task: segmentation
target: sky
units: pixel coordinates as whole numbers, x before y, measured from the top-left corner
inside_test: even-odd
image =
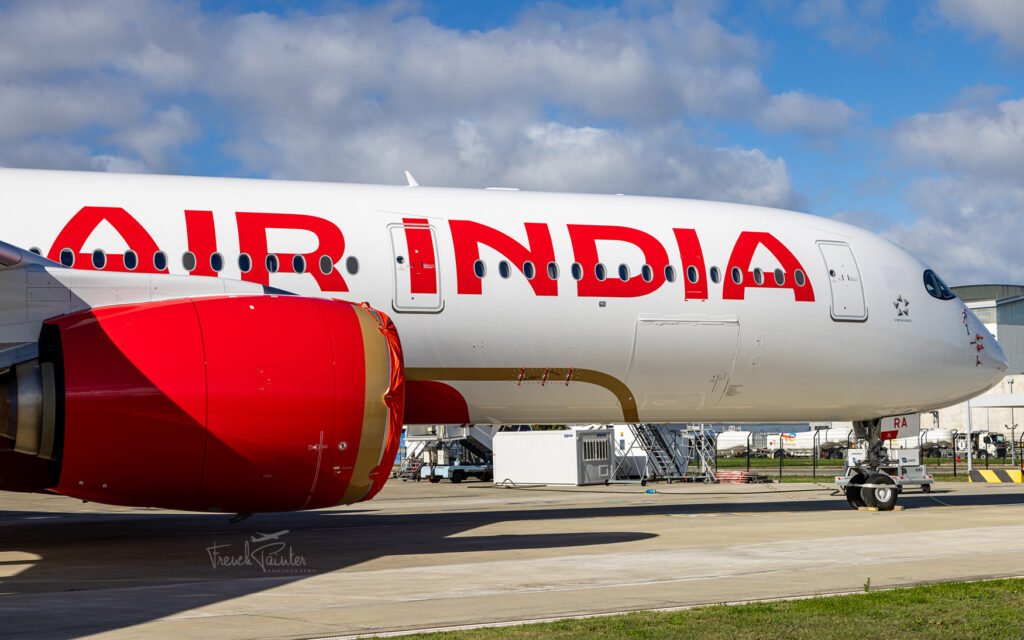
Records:
[[[1020,0],[562,0],[448,0],[342,1],[0,0],[0,162],[1,166],[403,184],[406,169],[423,185],[485,187],[689,197],[776,206],[843,220],[876,231],[920,256],[952,284],[1024,282],[1024,8]]]

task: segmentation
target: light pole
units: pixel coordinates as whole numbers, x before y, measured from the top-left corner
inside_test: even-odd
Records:
[[[1011,435],[1009,446],[1010,451],[1011,455],[1011,465],[1016,467],[1016,450],[1015,429],[1017,426],[1017,424],[1013,423],[1012,424],[1004,426],[1009,428]],[[1005,458],[1004,463],[1005,465]]]
[[[1011,441],[1010,445],[1011,455],[1011,465],[1016,465],[1016,442],[1014,436],[1016,426],[1014,412],[1015,407],[1011,404],[1010,408],[1011,410],[1011,423],[1010,427],[1011,433]],[[1013,393],[1014,378],[1012,376],[1008,378],[1008,384],[1010,388],[1010,396],[1011,394],[1010,403],[1014,401],[1012,397]]]
[[[973,468],[972,424],[972,418],[971,403],[968,399],[967,406],[968,415],[967,428],[967,439],[966,443],[967,457],[967,469],[969,475]]]

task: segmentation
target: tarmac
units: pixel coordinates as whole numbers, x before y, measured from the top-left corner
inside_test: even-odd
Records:
[[[228,524],[228,517],[100,506],[54,496],[0,494],[0,637],[35,638],[321,638],[549,619],[636,610],[862,591],[868,579],[873,589],[950,580],[1024,576],[1024,485],[938,483],[930,495],[909,490],[899,499],[904,511],[854,512],[829,484],[691,485],[502,488],[483,483],[437,484],[392,481],[377,499],[359,505],[306,513],[257,515],[239,524]]]

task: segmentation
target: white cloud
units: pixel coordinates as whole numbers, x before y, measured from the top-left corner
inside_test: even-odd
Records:
[[[914,222],[889,229],[888,235],[948,275],[947,279],[955,283],[998,282],[1013,280],[1024,270],[1024,257],[1019,244],[1024,235],[1024,184],[1021,180],[1019,168],[1024,160],[1024,100],[1009,100],[987,108],[957,108],[941,113],[918,114],[897,124],[894,130],[896,147],[903,158],[935,174],[912,182],[906,198],[918,217]]]
[[[938,0],[938,10],[951,24],[964,27],[978,35],[994,35],[1006,48],[1020,52],[1024,51],[1024,3],[1017,0]]]
[[[898,149],[907,159],[945,169],[988,177],[999,176],[1018,178],[1024,161],[1024,100],[1009,100],[990,108],[972,109],[958,109],[941,113],[918,114],[897,124],[894,133]]]
[[[870,51],[889,40],[889,36],[882,23],[888,4],[887,0],[799,0],[794,7],[788,3],[775,5],[775,10],[784,9],[792,13],[793,19],[797,25],[816,32],[819,37],[838,50],[859,53]]]
[[[40,134],[53,135],[68,133],[84,127],[98,125],[114,126],[131,118],[142,110],[143,106],[137,96],[119,93],[115,84],[104,82],[69,81],[62,83],[36,83],[29,81],[4,82],[0,78],[0,141],[10,141]]]
[[[142,172],[146,168],[136,160],[121,156],[106,154],[96,154],[86,146],[54,138],[43,137],[35,139],[0,145],[0,166],[5,167],[61,169],[66,170],[83,170],[129,172]]]
[[[846,130],[855,114],[853,110],[840,100],[822,98],[797,91],[791,91],[771,96],[767,101],[757,118],[761,126],[768,131],[797,131],[810,134],[825,135],[838,133]]]
[[[872,210],[862,210],[848,211],[847,210],[834,212],[830,217],[841,222],[857,226],[866,229],[877,232],[890,226],[890,220],[886,215],[880,212]]]
[[[854,112],[841,101],[794,91],[771,95],[761,79],[762,47],[754,37],[732,32],[713,18],[713,3],[626,3],[626,8],[573,10],[544,4],[503,29],[466,32],[441,27],[416,13],[416,5],[397,3],[367,8],[351,7],[315,15],[299,12],[283,15],[203,12],[198,2],[101,0],[91,2],[15,1],[0,10],[0,125],[0,138],[16,148],[45,136],[81,148],[87,138],[99,150],[73,154],[77,165],[173,170],[185,144],[214,129],[226,153],[248,171],[275,176],[392,183],[409,167],[426,183],[475,185],[513,183],[525,188],[616,191],[698,196],[784,205],[797,203],[784,161],[754,150],[698,141],[686,124],[693,119],[750,122],[771,133],[795,132],[809,136],[836,136],[848,127]],[[23,154],[27,162],[44,163],[45,155]]]
[[[145,166],[158,170],[166,168],[168,155],[173,153],[185,143],[195,138],[198,133],[198,129],[190,115],[178,105],[172,106],[155,114],[151,120],[140,123],[134,127],[116,132],[115,139],[125,147],[135,152]]]
[[[914,222],[893,227],[886,232],[888,236],[940,271],[950,284],[967,284],[1017,281],[1024,268],[1024,256],[1019,245],[1024,235],[1024,221],[1021,216],[1024,206],[1024,186],[971,178],[947,177],[919,179],[908,192],[908,201],[920,215]]]

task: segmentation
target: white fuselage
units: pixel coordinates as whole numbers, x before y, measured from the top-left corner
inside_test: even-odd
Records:
[[[865,230],[819,217],[758,207],[673,199],[471,190],[0,170],[5,241],[58,258],[65,247],[76,254],[75,269],[91,269],[86,254],[102,249],[108,264],[91,279],[118,269],[115,258],[131,248],[147,268],[153,258],[117,224],[88,222],[82,208],[117,208],[126,212],[167,256],[170,274],[186,274],[182,258],[191,248],[204,268],[214,250],[224,259],[221,272],[189,279],[255,280],[267,257],[251,250],[253,233],[266,239],[267,250],[291,269],[291,254],[305,254],[306,269],[319,270],[318,252],[333,231],[281,228],[281,217],[263,218],[251,214],[296,214],[318,219],[343,236],[343,255],[330,255],[334,279],[303,273],[271,273],[266,284],[294,294],[364,301],[392,316],[402,339],[410,380],[438,380],[462,395],[473,423],[508,423],[854,420],[935,409],[980,393],[1002,378],[1006,360],[994,339],[959,299],[943,300],[929,295],[921,278],[927,267],[897,246]],[[553,260],[522,261],[482,241],[497,232],[541,258],[548,254],[538,247],[550,239]],[[749,260],[736,257],[743,234],[769,234],[784,250],[760,243]],[[100,287],[75,292],[93,306],[119,301]],[[696,282],[686,283],[694,259],[694,236],[704,261]],[[660,253],[650,237],[663,249],[676,281],[661,281]],[[743,286],[730,285],[730,262],[742,264]],[[258,267],[246,275],[239,268],[239,255],[246,252]],[[604,283],[596,278],[588,246],[608,273]],[[776,268],[789,288],[756,284],[755,277],[773,285]],[[794,286],[796,263],[807,282],[799,292]],[[592,239],[595,226],[620,239]],[[78,237],[66,229],[79,213]],[[573,279],[573,263],[580,263],[584,280]],[[639,233],[649,252],[629,240]],[[434,253],[433,260],[415,255],[416,249]],[[714,267],[722,274],[719,283],[709,277]]]

